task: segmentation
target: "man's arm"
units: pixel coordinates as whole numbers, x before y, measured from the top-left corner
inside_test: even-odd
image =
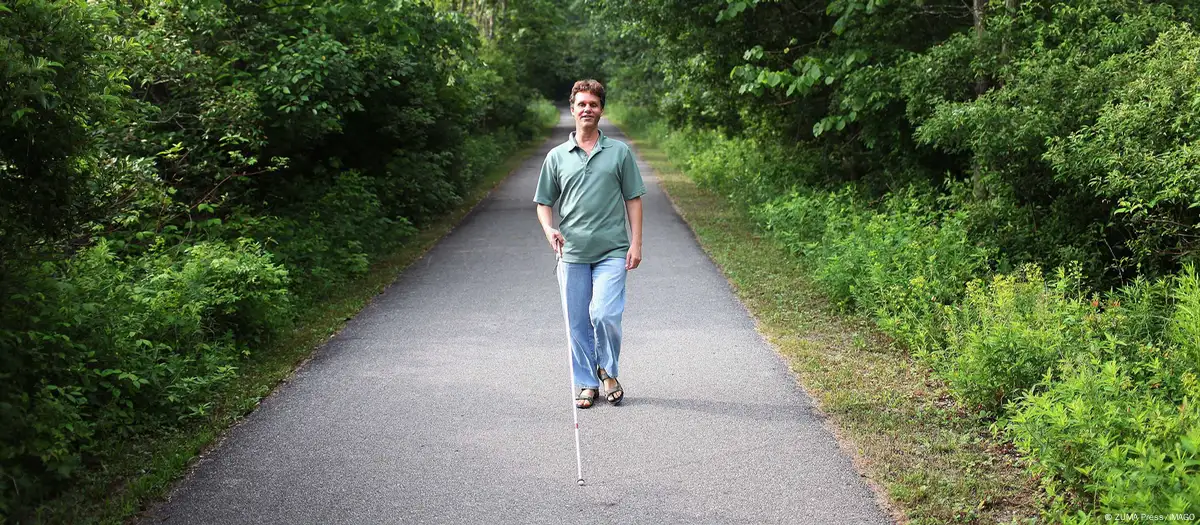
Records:
[[[642,259],[642,217],[643,213],[641,196],[626,201],[626,206],[631,232],[631,244],[627,256],[626,269],[629,270],[635,269],[639,266]]]
[[[565,243],[565,239],[559,231],[553,227],[553,207],[538,203],[537,206],[537,216],[547,240],[556,254],[561,254],[561,247]]]

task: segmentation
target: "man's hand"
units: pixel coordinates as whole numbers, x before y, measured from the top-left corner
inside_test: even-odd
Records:
[[[561,256],[562,247],[565,243],[565,238],[558,229],[545,229],[546,237],[556,255]]]
[[[642,199],[640,196],[625,202],[631,232],[630,245],[626,258],[626,269],[627,271],[637,268],[642,260]]]

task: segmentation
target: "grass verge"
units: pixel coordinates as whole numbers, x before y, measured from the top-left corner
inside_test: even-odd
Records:
[[[899,348],[868,319],[839,313],[809,282],[800,263],[757,228],[746,213],[721,196],[697,187],[648,136],[626,129],[639,153],[652,167],[676,209],[692,229],[703,248],[730,281],[740,299],[755,316],[759,330],[787,360],[797,379],[827,416],[831,428],[860,470],[885,494],[885,505],[898,521],[916,524],[1034,522],[1043,506],[1035,483],[1019,464],[1008,443],[991,432],[989,423],[960,408],[930,370]]]
[[[194,459],[216,444],[225,431],[257,407],[259,402],[289,378],[323,343],[327,341],[376,296],[386,289],[407,266],[418,259],[439,240],[452,230],[465,216],[524,160],[535,152],[558,120],[558,111],[551,106],[552,114],[539,107],[543,132],[488,173],[464,199],[461,206],[421,231],[395,253],[374,263],[368,273],[361,278],[333,288],[319,307],[303,313],[297,321],[295,330],[244,364],[239,376],[213,403],[210,417],[198,424],[183,429],[136,436],[109,453],[109,460],[97,466],[72,490],[40,508],[36,520],[45,523],[120,523],[134,520],[143,509],[166,496],[176,480],[184,475]]]

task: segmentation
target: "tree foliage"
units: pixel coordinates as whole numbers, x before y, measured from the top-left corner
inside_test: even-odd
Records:
[[[31,1],[0,3],[0,59],[5,65],[0,74],[0,203],[0,273],[47,237],[70,231],[79,220],[89,214],[87,174],[93,160],[87,156],[92,130],[88,124],[90,116],[101,122],[110,119],[127,88],[120,81],[120,72],[109,67],[104,41],[89,29],[102,23],[106,12],[83,1],[47,2]]]
[[[1115,127],[1115,107],[1131,111],[1127,97],[1160,93],[1162,111],[1144,119],[1166,118],[1167,106],[1181,113],[1169,133],[1152,146],[1158,152],[1190,144],[1187,67],[1161,75],[1153,56],[1176,46],[1173,58],[1186,65],[1194,46],[1196,8],[1188,1],[1136,2],[1126,0],[946,2],[882,0],[641,2],[604,0],[591,11],[594,37],[603,43],[612,80],[629,102],[647,106],[673,123],[761,137],[818,150],[838,167],[819,176],[828,183],[854,182],[875,196],[911,183],[942,185],[955,181],[970,181],[976,218],[972,234],[1001,250],[1007,269],[1029,260],[1052,264],[1083,260],[1088,276],[1111,283],[1140,271],[1149,275],[1168,272],[1192,254],[1197,217],[1186,214],[1186,204],[1156,200],[1123,203],[1105,174],[1080,172],[1084,164],[1065,160],[1068,150],[1082,153],[1104,128],[1110,146],[1139,138],[1131,126]],[[1114,152],[1105,171],[1148,170],[1124,164],[1136,160]],[[1187,168],[1185,150],[1169,169]],[[1164,179],[1162,183],[1186,194],[1186,187]],[[1148,205],[1156,212],[1137,211]]]
[[[587,64],[585,56],[588,52],[578,36],[581,30],[577,8],[573,9],[567,0],[437,0],[436,4],[475,21],[481,38],[496,52],[486,57],[485,61],[507,60],[515,79],[522,85],[532,87],[548,99],[563,100],[575,80],[596,75],[597,71]]]
[[[864,310],[943,379],[964,407],[996,419],[1044,483],[1052,522],[1090,523],[1106,512],[1194,512],[1200,508],[1196,346],[1193,331],[1200,200],[1196,198],[1199,34],[1194,25],[1200,12],[1192,1],[1064,0],[696,0],[687,2],[603,0],[592,3],[590,27],[603,52],[615,103],[634,127],[655,120],[671,128],[650,127],[672,157],[698,182],[746,206],[757,222],[800,258],[812,277],[839,304]],[[1040,267],[1058,268],[1053,278],[1043,278]],[[973,508],[943,519],[975,516]]]
[[[412,0],[333,0],[303,3],[249,0],[151,0],[147,1],[19,0],[0,3],[0,108],[0,426],[0,516],[20,521],[89,470],[101,470],[115,442],[208,417],[216,397],[243,365],[289,327],[297,313],[318,303],[332,286],[367,271],[369,263],[460,202],[489,166],[542,128],[530,105],[539,71],[517,69],[535,64],[517,53],[545,46],[532,37],[493,33],[494,39],[526,43],[507,47],[488,42],[469,18]],[[503,29],[559,23],[543,2],[514,2]]]

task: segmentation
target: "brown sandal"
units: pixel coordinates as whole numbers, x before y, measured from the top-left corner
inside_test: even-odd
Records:
[[[604,385],[604,381],[611,379],[617,383],[615,388],[604,392],[607,401],[614,406],[620,404],[623,400],[623,389],[619,382],[615,377],[609,376],[603,368],[598,369],[598,373],[602,389]]]
[[[575,400],[577,408],[584,409],[592,407],[598,391],[597,389],[587,388],[581,388],[577,394]],[[590,392],[590,396],[586,394]]]

